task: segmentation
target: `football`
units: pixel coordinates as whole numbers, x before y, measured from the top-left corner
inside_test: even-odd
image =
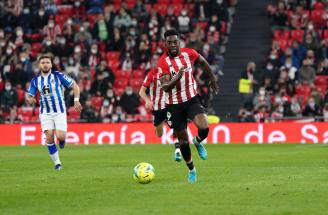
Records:
[[[133,178],[138,182],[142,184],[147,184],[151,182],[155,177],[155,171],[154,167],[151,164],[143,162],[135,166],[133,172]]]

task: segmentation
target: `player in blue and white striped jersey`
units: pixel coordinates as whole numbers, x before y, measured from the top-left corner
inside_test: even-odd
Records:
[[[59,142],[59,147],[64,149],[67,129],[67,121],[66,110],[63,91],[63,87],[68,88],[73,88],[74,98],[74,107],[76,111],[81,112],[82,107],[79,101],[80,95],[80,91],[78,86],[73,79],[58,71],[51,71],[52,68],[51,57],[47,55],[43,55],[38,59],[40,74],[31,80],[29,88],[26,94],[26,101],[30,104],[35,104],[36,102],[35,96],[38,90],[40,93],[40,119],[42,130],[46,136],[46,140],[49,153],[55,165],[55,170],[61,170],[62,165],[60,161],[58,152],[55,144],[54,135],[56,132],[56,137]]]

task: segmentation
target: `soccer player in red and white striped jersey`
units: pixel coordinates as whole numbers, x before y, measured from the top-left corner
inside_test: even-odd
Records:
[[[209,85],[212,90],[217,94],[218,88],[216,78],[211,70],[209,65],[205,58],[198,53],[194,49],[184,48],[180,48],[179,43],[179,37],[178,33],[175,29],[171,29],[164,32],[165,44],[167,51],[158,59],[158,70],[162,87],[165,92],[166,98],[168,123],[174,130],[179,140],[182,155],[189,169],[188,180],[191,183],[196,182],[197,178],[196,174],[196,170],[194,166],[188,141],[187,124],[188,119],[193,121],[198,129],[198,134],[193,140],[201,159],[206,160],[207,158],[207,152],[205,148],[200,142],[207,138],[209,131],[206,113],[201,103],[200,98],[197,92],[197,84],[193,77],[194,65],[197,64],[201,66],[203,70],[210,78]]]
[[[146,104],[146,108],[152,110],[153,117],[153,121],[155,128],[155,132],[158,137],[161,137],[163,134],[163,124],[167,118],[167,114],[165,100],[165,92],[162,90],[161,85],[159,78],[158,70],[159,69],[155,68],[150,70],[144,80],[143,84],[140,89],[139,94]],[[175,148],[174,159],[179,162],[182,160],[180,148],[180,144],[175,142]],[[149,88],[150,99],[147,95],[146,91]]]

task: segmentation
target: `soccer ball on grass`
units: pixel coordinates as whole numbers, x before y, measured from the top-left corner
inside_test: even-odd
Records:
[[[138,182],[142,184],[147,184],[151,182],[154,179],[155,175],[155,171],[154,167],[151,164],[143,162],[141,163],[140,163],[134,167],[133,176],[134,179]]]

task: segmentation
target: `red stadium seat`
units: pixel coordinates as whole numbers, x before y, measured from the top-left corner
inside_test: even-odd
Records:
[[[324,30],[322,34],[322,36],[324,39],[328,39],[328,30]]]
[[[80,118],[80,113],[76,111],[74,107],[70,107],[68,111],[68,120],[71,121],[78,121]]]
[[[143,79],[145,75],[145,74],[144,70],[134,70],[132,73],[132,77],[134,78]]]
[[[142,86],[143,80],[144,79],[130,79],[129,81],[129,85],[133,88],[135,92],[139,91],[140,87]]]
[[[167,4],[171,3],[171,0],[157,0],[157,3],[160,4]]]
[[[276,30],[273,32],[273,36],[275,40],[288,40],[290,36],[290,32],[287,30],[283,31],[285,30]]]
[[[118,88],[114,87],[113,90],[115,95],[120,97],[124,92],[125,90],[125,88]]]
[[[175,3],[173,4],[174,14],[177,16],[181,15],[181,11],[182,11],[184,7],[183,4],[179,4]]]
[[[305,30],[301,30],[299,29],[297,30],[291,30],[291,39],[293,40],[297,40],[295,41],[301,42],[303,41],[304,31]]]
[[[121,79],[123,78],[117,78],[114,83],[114,88],[121,88],[125,89],[128,84],[129,80],[125,78]]]
[[[18,101],[20,104],[24,103],[25,99],[25,91],[21,89],[16,89],[17,95],[18,97]]]
[[[324,20],[323,16],[325,12],[324,10],[313,10],[311,13],[311,19],[314,24],[319,25],[324,24]]]
[[[103,102],[103,97],[99,96],[95,96],[91,98],[91,102],[92,106],[94,106],[98,111],[101,107]]]
[[[311,90],[310,86],[306,85],[300,85],[296,86],[296,94],[298,95],[302,95],[307,97],[311,94]]]
[[[106,57],[108,61],[113,60],[119,60],[120,56],[120,52],[116,51],[111,51],[106,53]]]
[[[60,5],[56,8],[58,8],[58,13],[61,14],[71,16],[73,15],[73,9],[72,5]]]
[[[316,86],[326,86],[328,85],[327,81],[328,83],[328,77],[326,76],[317,76],[316,75],[315,80],[314,82]]]
[[[115,73],[116,78],[121,79],[129,79],[131,75],[131,72],[127,71],[119,70],[118,69]]]

